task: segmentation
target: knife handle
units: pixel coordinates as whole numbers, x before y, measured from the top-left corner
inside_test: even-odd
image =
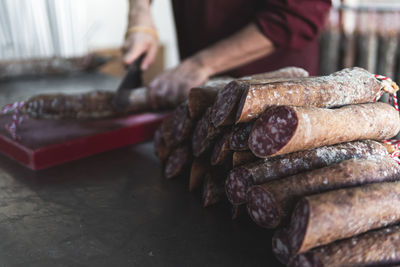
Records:
[[[142,54],[137,58],[129,65],[127,67],[128,71],[131,70],[131,71],[140,72],[140,75],[142,71],[140,67],[146,54],[144,53]]]
[[[140,67],[145,56],[145,54],[142,54],[133,62],[128,66],[126,73],[121,83],[118,88],[118,90],[130,90],[135,88],[140,87],[143,85],[142,75],[142,71]]]

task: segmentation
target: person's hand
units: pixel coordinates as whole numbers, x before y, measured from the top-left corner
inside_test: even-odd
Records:
[[[158,37],[157,32],[154,26],[151,16],[149,12],[146,12],[136,15],[135,16],[134,23],[129,26],[127,31],[122,49],[124,55],[123,58],[124,64],[128,65],[135,61],[137,58],[143,54],[146,54],[142,62],[141,67],[142,70],[146,70],[154,61],[157,54],[158,48]]]
[[[211,72],[207,67],[202,65],[199,61],[192,58],[189,58],[175,68],[166,71],[159,75],[149,84],[148,89],[149,98],[151,105],[154,109],[162,109],[175,107],[186,99],[190,89],[200,85],[207,81],[211,74]]]

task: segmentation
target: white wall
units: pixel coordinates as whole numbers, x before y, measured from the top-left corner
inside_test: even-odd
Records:
[[[178,65],[179,60],[179,55],[175,27],[172,10],[171,2],[168,0],[153,0],[152,9],[153,18],[159,33],[161,43],[165,45],[166,49],[166,68]]]
[[[61,56],[66,57],[79,56],[91,51],[104,48],[118,48],[122,45],[127,23],[128,5],[128,0],[0,0],[0,59],[10,59]],[[160,41],[166,48],[166,67],[172,67],[178,63],[177,45],[170,0],[154,0],[152,6],[152,12],[160,37]]]
[[[120,47],[123,40],[123,36],[126,28],[127,20],[128,0],[85,0],[83,1],[87,8],[87,25],[84,26],[87,28],[88,46],[89,50],[116,47]]]
[[[125,31],[127,26],[128,10],[128,0],[86,0],[87,4],[88,36],[88,46],[90,50],[102,48],[119,47],[122,45]],[[169,67],[175,66],[178,62],[178,54],[176,36],[171,5],[170,1],[166,0],[153,0],[152,9],[153,18],[159,33],[160,41],[166,48],[166,66]]]
[[[60,56],[61,57],[69,57],[86,53],[87,51],[87,44],[85,39],[86,25],[86,5],[80,0],[0,0],[0,59],[7,59]]]

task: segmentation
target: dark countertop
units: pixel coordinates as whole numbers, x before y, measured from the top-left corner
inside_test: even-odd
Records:
[[[246,217],[231,222],[228,206],[223,204],[208,208],[202,208],[199,196],[188,192],[188,181],[183,177],[173,180],[167,180],[161,176],[161,167],[152,151],[152,143],[146,143],[112,151],[38,172],[31,171],[0,155],[0,241],[0,266],[214,266],[276,266],[277,262],[271,254],[271,233],[256,226]]]
[[[183,176],[169,181],[162,177],[160,164],[153,153],[152,143],[145,143],[108,152],[38,172],[31,171],[0,154],[0,266],[185,266],[279,266],[271,251],[271,232],[258,227],[246,217],[233,222],[230,218],[230,212],[227,205],[221,204],[208,208],[202,208],[199,195],[188,193],[188,181]],[[73,93],[90,90],[116,88],[119,79],[97,74],[60,77],[29,79],[0,83],[0,105],[21,100],[38,93],[63,92]]]

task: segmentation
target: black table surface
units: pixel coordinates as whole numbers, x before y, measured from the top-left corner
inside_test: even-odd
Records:
[[[149,142],[104,153],[37,172],[31,171],[0,154],[0,266],[279,266],[271,251],[271,240],[272,232],[258,227],[246,216],[235,221],[231,221],[229,206],[223,203],[207,208],[202,208],[199,193],[188,193],[188,180],[186,175],[173,180],[166,180],[162,175],[162,167],[154,155],[152,143]],[[104,88],[116,88],[119,80],[95,74],[87,76],[64,77],[44,79],[37,81],[26,80],[15,82],[0,83],[0,104],[20,100],[37,93],[71,90],[75,92],[100,86]]]
[[[271,252],[271,232],[258,227],[246,217],[235,221],[231,221],[229,207],[223,204],[202,209],[199,194],[188,193],[188,183],[184,176],[169,181],[162,177],[160,165],[152,151],[152,143],[149,142],[108,152],[38,172],[31,171],[0,155],[0,265],[11,266],[204,266],[279,266]]]

